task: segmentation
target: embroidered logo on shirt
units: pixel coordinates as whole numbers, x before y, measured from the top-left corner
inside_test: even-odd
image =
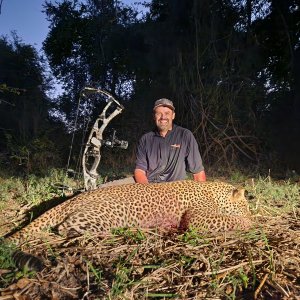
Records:
[[[174,144],[172,145],[171,146],[171,147],[176,148],[180,148],[182,146],[179,144]]]

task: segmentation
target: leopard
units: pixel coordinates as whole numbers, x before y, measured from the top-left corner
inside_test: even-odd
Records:
[[[185,230],[192,228],[202,231],[217,232],[225,231],[246,230],[250,228],[253,223],[248,202],[245,197],[245,189],[235,187],[228,183],[220,181],[212,181],[200,182],[192,180],[183,180],[170,182],[141,184],[137,183],[104,187],[82,193],[52,208],[9,237],[10,240],[18,244],[34,239],[41,233],[51,228],[56,234],[66,237],[71,237],[75,235],[94,234],[109,234],[112,229],[124,227],[151,228],[159,228],[163,230]]]

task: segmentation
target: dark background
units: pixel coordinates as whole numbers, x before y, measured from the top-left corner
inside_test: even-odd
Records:
[[[198,142],[208,174],[215,172],[224,173],[237,169],[258,173],[267,172],[283,177],[290,172],[300,172],[300,84],[299,80],[300,66],[299,31],[300,23],[298,2],[293,0],[275,0],[271,1],[251,0],[242,1],[228,0],[154,0],[146,5],[147,9],[143,17],[131,7],[113,0],[100,0],[74,1],[65,0],[54,3],[45,1],[45,13],[51,25],[43,46],[46,57],[41,57],[33,46],[22,43],[15,34],[11,39],[0,37],[0,159],[1,169],[19,173],[42,173],[53,167],[66,168],[73,132],[75,136],[70,159],[71,167],[76,167],[88,133],[94,121],[105,105],[102,97],[87,97],[78,105],[81,88],[91,86],[111,92],[125,107],[125,111],[110,124],[110,128],[116,128],[120,139],[129,141],[129,149],[103,149],[102,165],[109,170],[133,170],[136,142],[142,134],[152,128],[152,108],[155,100],[165,97],[173,100],[176,107],[176,123],[192,130]],[[48,96],[54,85],[53,78],[59,79],[63,86],[63,94],[55,97]]]

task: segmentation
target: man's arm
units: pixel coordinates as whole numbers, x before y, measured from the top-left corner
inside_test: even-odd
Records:
[[[194,136],[191,131],[187,130],[186,135],[188,139],[187,156],[186,163],[187,161],[187,170],[188,170],[193,173],[193,179],[196,181],[202,182],[206,181],[206,176],[203,165],[201,156],[199,151],[199,147],[197,142]],[[197,170],[202,170],[200,171]],[[196,173],[193,172],[198,172]]]
[[[146,172],[143,170],[139,169],[135,169],[134,172],[134,178],[137,184],[138,183],[148,183],[148,179],[146,175]]]
[[[136,164],[134,172],[134,178],[136,183],[148,183],[148,179],[146,175],[146,171],[148,167],[147,162],[146,142],[146,136],[144,135],[139,141],[137,146],[136,157]]]
[[[206,175],[204,170],[202,171],[201,171],[198,173],[193,174],[193,177],[195,181],[203,182],[206,181]]]

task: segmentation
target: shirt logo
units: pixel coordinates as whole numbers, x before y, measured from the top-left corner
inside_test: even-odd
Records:
[[[182,146],[179,144],[174,144],[172,145],[171,146],[171,147],[176,148],[180,148]]]

